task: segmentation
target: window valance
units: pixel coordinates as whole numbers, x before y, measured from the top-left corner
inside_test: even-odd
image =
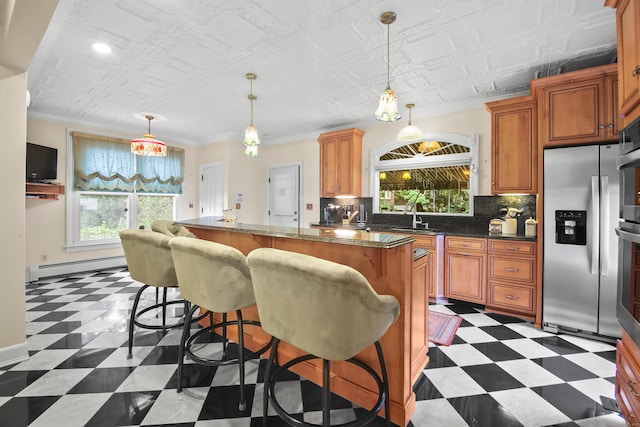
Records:
[[[158,193],[182,193],[182,184],[184,180],[184,150],[176,147],[167,147],[167,157],[156,157],[138,156],[130,152],[130,141],[116,138],[77,132],[71,132],[74,166],[74,187],[79,190],[92,191],[108,191]]]

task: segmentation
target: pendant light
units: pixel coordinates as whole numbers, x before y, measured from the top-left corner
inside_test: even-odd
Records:
[[[405,106],[409,111],[409,118],[408,125],[401,129],[397,136],[397,140],[403,142],[416,142],[422,139],[423,135],[422,131],[419,127],[412,125],[412,120],[411,109],[416,106],[413,104],[406,104]]]
[[[151,114],[144,117],[148,120],[148,132],[141,138],[135,139],[131,141],[131,152],[137,155],[150,156],[166,156],[167,152],[167,148],[165,143],[156,139],[154,134],[151,133],[150,124],[154,118]]]
[[[400,117],[397,106],[397,98],[394,92],[390,87],[389,79],[390,73],[390,46],[389,25],[395,22],[396,18],[395,12],[388,11],[383,13],[380,17],[380,21],[387,26],[387,86],[385,90],[381,95],[378,107],[374,114],[375,118],[381,121],[392,122],[397,121]]]
[[[257,75],[253,73],[247,73],[246,77],[250,82],[250,94],[247,96],[250,101],[250,122],[249,126],[245,129],[244,145],[246,146],[244,154],[249,157],[253,158],[258,157],[258,146],[260,142],[257,131],[253,124],[253,101],[258,98],[253,94],[252,86],[253,82],[257,77]]]

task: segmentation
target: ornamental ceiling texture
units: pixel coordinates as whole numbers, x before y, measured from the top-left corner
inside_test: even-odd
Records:
[[[98,129],[137,137],[147,131],[146,113],[156,116],[150,130],[166,142],[197,146],[224,140],[241,140],[250,114],[248,71],[258,75],[254,83],[254,122],[264,145],[315,138],[322,132],[349,127],[395,126],[399,131],[408,121],[407,103],[414,103],[413,119],[484,106],[485,102],[527,93],[531,79],[616,62],[615,10],[604,7],[604,0],[422,0],[382,1],[360,0],[99,0],[62,0],[28,71],[29,117]],[[372,118],[387,79],[387,26],[380,22],[381,13],[394,10],[398,18],[390,27],[390,87],[396,92],[402,120],[389,125]],[[94,42],[107,42],[114,51],[104,57],[91,50]]]

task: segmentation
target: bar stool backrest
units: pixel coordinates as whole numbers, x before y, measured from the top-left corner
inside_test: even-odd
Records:
[[[351,267],[307,255],[269,248],[260,248],[251,252],[247,258],[252,278],[260,320],[263,328],[266,332],[311,354],[329,360],[348,360],[381,338],[398,316],[400,310],[397,298],[387,295],[378,295],[363,275]]]
[[[190,237],[194,238],[197,237],[186,228],[186,227],[175,224],[175,221],[171,220],[156,220],[152,222],[151,227],[152,231],[158,232],[171,237]]]
[[[229,246],[205,240],[182,237],[174,237],[170,242],[176,270],[179,279],[181,295],[188,301],[214,312],[224,313],[233,311],[255,304],[255,298],[251,278],[245,256],[238,250]]]
[[[160,287],[174,287],[178,284],[169,245],[170,238],[160,233],[146,230],[134,230],[126,229],[119,232],[120,237],[131,277],[135,280],[148,285]]]

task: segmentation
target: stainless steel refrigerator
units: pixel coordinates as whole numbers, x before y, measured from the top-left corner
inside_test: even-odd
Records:
[[[619,216],[619,174],[615,164],[619,155],[618,144],[544,149],[544,251],[543,274],[543,328],[550,331],[592,336],[621,337],[621,328],[616,318],[616,305],[618,254],[618,244],[615,232]]]

